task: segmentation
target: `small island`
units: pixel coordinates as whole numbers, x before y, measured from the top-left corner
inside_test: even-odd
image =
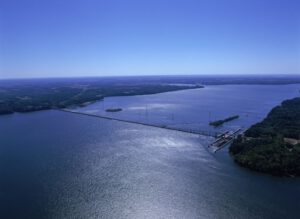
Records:
[[[105,112],[118,112],[122,111],[122,108],[110,108],[105,110],[107,111]]]
[[[237,138],[230,147],[230,152],[234,158],[235,161],[242,166],[258,171],[279,176],[300,176],[300,98],[295,98],[293,99],[284,101],[280,106],[273,108],[266,118],[261,122],[254,125],[244,133],[244,135]]]
[[[223,125],[225,123],[239,118],[239,115],[234,115],[236,116],[232,116],[222,120],[217,120],[209,123],[209,125],[216,127]]]

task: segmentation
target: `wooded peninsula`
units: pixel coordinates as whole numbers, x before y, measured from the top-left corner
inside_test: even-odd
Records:
[[[230,122],[231,121],[239,118],[239,115],[234,115],[236,116],[232,116],[222,120],[217,120],[209,123],[209,125],[216,127],[220,126],[227,122]]]
[[[288,176],[300,176],[300,98],[295,98],[293,99],[284,101],[281,105],[274,108],[271,111],[263,121],[254,125],[244,133],[244,135],[237,138],[230,147],[230,152],[233,156],[235,161],[242,166],[258,171],[273,174],[271,175]]]

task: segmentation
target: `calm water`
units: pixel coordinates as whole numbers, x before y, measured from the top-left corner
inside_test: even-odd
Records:
[[[141,121],[146,123],[166,125],[172,127],[177,127],[198,130],[222,131],[223,130],[235,130],[238,128],[246,128],[255,123],[262,120],[271,109],[282,102],[282,100],[300,95],[299,91],[300,85],[271,85],[267,86],[259,85],[226,85],[222,86],[208,86],[203,89],[187,90],[176,92],[171,92],[154,95],[123,97],[114,97],[106,98],[102,101],[87,106],[82,108],[70,109],[76,111],[98,115],[102,115],[136,121]],[[223,119],[235,115],[240,115],[239,119],[226,124],[222,127],[216,128],[209,126],[209,121]],[[109,108],[123,108],[122,112],[105,112]]]
[[[226,150],[216,154],[210,153],[205,145],[207,138],[178,132],[129,124],[54,111],[0,116],[0,174],[1,179],[0,196],[2,218],[149,218],[299,218],[300,200],[300,179],[279,178],[257,173],[241,168],[233,163]],[[202,128],[207,128],[208,117],[219,118],[234,114],[240,114],[242,118],[227,125],[226,128],[246,127],[264,117],[271,108],[283,100],[298,95],[299,85],[277,86],[228,86],[210,86],[204,89],[165,93],[156,95],[108,98],[101,102],[79,109],[93,113],[102,113],[106,107],[122,107],[124,111],[113,116],[153,122],[162,122],[171,125],[197,127],[200,123]],[[172,111],[173,117],[169,116]]]

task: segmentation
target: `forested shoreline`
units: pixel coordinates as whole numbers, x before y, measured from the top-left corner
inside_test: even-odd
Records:
[[[59,109],[68,107],[85,105],[92,102],[97,101],[110,96],[126,96],[151,94],[188,89],[203,88],[201,85],[176,85],[160,83],[145,83],[138,81],[129,82],[129,81],[121,82],[117,80],[113,81],[107,81],[98,79],[90,80],[86,79],[81,81],[67,80],[48,80],[44,79],[42,80],[22,81],[19,83],[15,82],[11,84],[0,84],[0,114],[10,114],[16,112],[28,112],[51,109]]]
[[[300,136],[300,97],[289,100],[283,101],[281,105],[274,108],[271,111],[263,121],[254,125],[245,132],[243,136],[239,136],[230,147],[230,152],[233,156],[235,161],[242,166],[258,171],[273,174],[271,175],[288,176],[300,176],[300,146],[299,142]]]

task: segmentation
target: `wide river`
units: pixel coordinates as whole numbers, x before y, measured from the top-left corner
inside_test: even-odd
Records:
[[[108,120],[52,110],[39,112],[0,116],[0,218],[75,218],[90,219],[94,218],[141,219],[171,218],[177,219],[192,218],[271,218],[300,218],[300,178],[280,178],[254,172],[240,167],[234,163],[226,148],[214,154],[206,147],[211,138],[169,130]],[[112,97],[85,107],[72,110],[177,127],[216,131],[208,125],[209,120],[222,119],[232,115],[240,115],[239,119],[226,124],[221,130],[234,130],[238,128],[246,128],[264,118],[270,109],[286,99],[299,96],[300,85],[223,85],[221,86],[208,86],[202,89],[188,90],[151,95],[124,97]],[[121,107],[123,112],[109,113],[104,111],[111,107]]]

